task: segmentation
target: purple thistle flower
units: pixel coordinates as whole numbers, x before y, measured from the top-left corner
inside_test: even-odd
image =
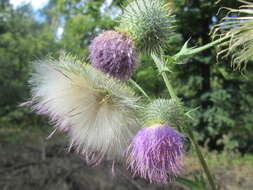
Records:
[[[181,173],[182,167],[182,157],[184,152],[183,143],[184,139],[183,135],[178,132],[174,129],[167,125],[154,125],[147,128],[142,128],[134,138],[131,144],[128,149],[127,154],[127,162],[128,168],[132,171],[134,175],[138,175],[145,179],[150,181],[150,183],[154,182],[164,184],[166,184],[173,179],[177,175]]]
[[[112,76],[122,80],[126,80],[131,77],[136,67],[136,61],[137,61],[135,49],[133,41],[129,37],[124,34],[114,31],[106,31],[98,36],[94,39],[89,47],[89,56],[92,65],[102,71],[102,72],[110,74]]]

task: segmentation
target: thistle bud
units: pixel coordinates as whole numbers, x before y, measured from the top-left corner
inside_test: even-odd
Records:
[[[174,18],[168,5],[161,0],[137,0],[130,3],[125,7],[124,12],[121,18],[120,23],[118,30],[127,32],[133,37],[136,43],[137,48],[140,52],[149,54],[152,52],[157,52],[160,48],[165,46],[167,41],[171,35],[174,27],[173,22],[174,24]]]

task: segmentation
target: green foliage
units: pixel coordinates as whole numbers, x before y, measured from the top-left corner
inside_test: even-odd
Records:
[[[87,15],[77,15],[72,17],[65,23],[64,32],[62,39],[62,43],[64,44],[66,51],[74,53],[75,55],[86,56],[88,55],[87,48],[86,48],[89,44],[92,35],[93,35],[90,31],[97,26],[96,25],[96,24],[91,16]]]
[[[87,57],[88,53],[88,49],[87,48],[89,45],[91,40],[95,37],[98,32],[104,29],[110,28],[114,25],[112,21],[110,22],[111,19],[107,17],[103,19],[98,21],[93,17],[90,15],[77,14],[79,15],[74,15],[69,18],[65,21],[64,31],[61,42],[62,45],[66,50],[82,57]]]
[[[0,127],[22,127],[29,126],[29,122],[35,124],[38,120],[37,118],[31,119],[26,111],[18,109],[18,105],[28,97],[28,88],[27,82],[31,67],[31,61],[51,53],[51,50],[55,48],[54,40],[55,36],[51,28],[44,23],[37,22],[34,18],[31,7],[27,6],[26,5],[15,10],[7,3],[7,4],[1,7],[0,24],[0,77],[0,108]]]
[[[193,190],[208,190],[207,185],[203,176],[204,175],[194,175],[194,178],[193,179],[189,179],[181,177],[177,177],[176,181],[184,185],[190,189]]]
[[[116,22],[112,20],[112,18],[104,12],[101,11],[101,7],[106,5],[103,1],[95,0],[88,0],[84,4],[82,0],[73,1],[71,0],[56,0],[51,2],[51,7],[55,7],[50,12],[51,17],[57,17],[54,19],[58,20],[63,19],[64,21],[64,31],[62,37],[60,41],[61,46],[67,51],[72,53],[80,57],[87,57],[88,53],[88,47],[92,39],[98,34],[102,31],[113,28]]]
[[[253,84],[249,82],[253,80],[252,68],[248,67],[248,72],[244,75],[231,69],[229,64],[230,60],[221,60],[216,64],[216,53],[215,48],[206,51],[192,58],[187,60],[185,65],[176,65],[171,68],[174,72],[170,79],[174,82],[173,86],[177,88],[177,92],[187,105],[192,108],[200,106],[196,115],[196,119],[192,124],[199,132],[198,138],[203,142],[208,140],[210,148],[221,148],[226,147],[228,142],[222,141],[216,142],[220,139],[223,139],[223,135],[229,136],[234,148],[240,148],[240,150],[249,150],[245,147],[249,147],[252,142],[252,134],[249,130],[253,130],[251,122],[253,117],[253,111],[249,108],[253,106],[252,94]],[[214,1],[207,1],[203,2],[197,1],[188,1],[188,4],[181,1],[174,1],[177,22],[178,26],[177,30],[182,36],[184,42],[191,38],[190,45],[195,46],[201,46],[211,41],[209,34],[211,26],[215,24],[217,18],[217,14],[219,7],[239,7],[238,2],[222,1],[218,4]],[[226,12],[221,12],[220,16],[223,16]]]

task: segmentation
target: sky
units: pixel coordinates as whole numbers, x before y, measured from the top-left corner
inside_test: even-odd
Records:
[[[42,8],[50,1],[48,0],[10,0],[10,2],[15,8],[23,4],[31,3],[32,7],[33,5],[34,10],[37,10]],[[61,37],[63,33],[63,26],[61,26],[57,29],[56,34],[57,38],[61,38]],[[106,3],[104,4],[108,5],[112,3],[112,0],[106,0]],[[41,20],[42,19],[40,15],[37,15],[37,20]]]
[[[13,6],[16,7],[24,3],[31,3],[31,4],[35,10],[39,9],[43,7],[47,4],[49,0],[10,0],[11,4],[15,5]]]
[[[33,5],[34,10],[37,10],[44,7],[48,2],[50,0],[10,0],[10,3],[13,4],[14,7],[17,7],[25,3],[25,4],[27,3],[31,3],[32,7]],[[63,31],[63,27],[61,26],[57,29],[56,33],[56,37],[59,39],[61,38]],[[41,20],[41,18],[42,17],[38,16],[37,20]]]

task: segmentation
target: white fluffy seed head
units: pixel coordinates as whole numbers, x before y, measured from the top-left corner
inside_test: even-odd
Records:
[[[32,89],[33,103],[32,108],[40,114],[48,115],[57,128],[61,130],[66,131],[70,138],[70,148],[74,148],[79,153],[86,156],[88,162],[93,163],[99,163],[104,156],[110,159],[119,159],[132,137],[137,131],[139,126],[138,117],[138,112],[139,108],[138,103],[139,98],[135,96],[134,92],[125,84],[102,73],[91,66],[80,61],[73,57],[64,55],[58,60],[50,59],[39,61],[35,64],[35,71],[32,75],[30,82]]]

